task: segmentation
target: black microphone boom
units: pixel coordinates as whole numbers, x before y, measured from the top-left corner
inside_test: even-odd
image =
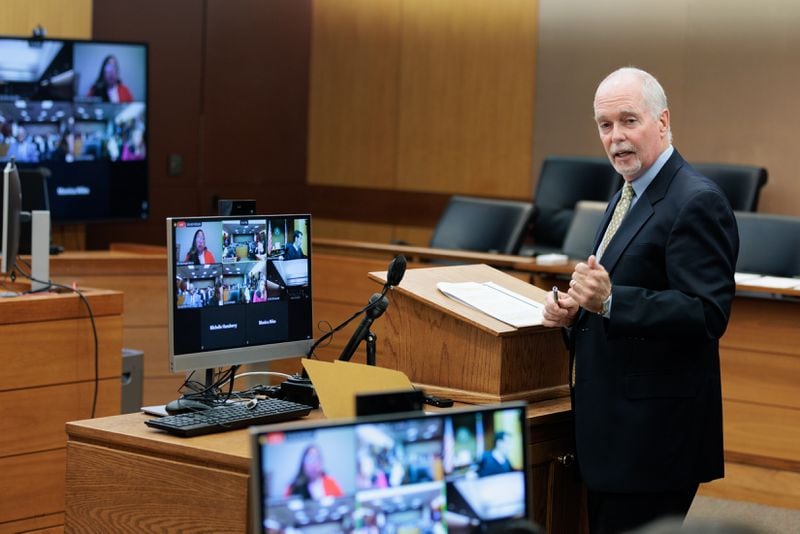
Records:
[[[375,293],[370,298],[370,305],[366,308],[365,316],[354,332],[341,354],[338,360],[345,361],[349,361],[360,344],[369,334],[370,328],[373,322],[385,312],[388,307],[389,303],[388,299],[380,293]]]
[[[389,263],[387,271],[387,280],[384,286],[381,294],[374,294],[367,305],[337,326],[320,337],[312,344],[307,353],[306,357],[312,357],[317,346],[350,323],[358,316],[363,313],[369,314],[376,306],[384,308],[380,312],[373,316],[373,320],[381,315],[388,305],[388,300],[383,298],[386,293],[394,286],[398,285],[402,279],[406,270],[407,261],[403,255],[398,255]],[[351,357],[355,347],[353,347],[348,358]],[[358,344],[363,339],[359,339],[354,343]],[[365,337],[368,332],[368,326],[364,335]]]

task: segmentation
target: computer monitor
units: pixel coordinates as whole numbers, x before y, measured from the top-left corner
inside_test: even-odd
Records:
[[[166,218],[167,231],[169,308],[168,313],[169,360],[171,371],[197,370],[260,362],[305,355],[313,342],[310,233],[311,217],[307,214],[188,217]],[[290,255],[284,238],[297,234],[306,236],[300,249]]]
[[[0,248],[2,248],[2,258],[0,262],[0,273],[7,274],[13,273],[18,253],[20,233],[22,198],[20,179],[14,159],[12,158],[5,165],[3,174],[2,221]]]
[[[0,36],[0,163],[14,157],[19,168],[47,167],[52,173],[49,202],[52,219],[55,223],[86,222],[112,219],[145,219],[149,212],[148,187],[148,45],[144,43]]]
[[[252,461],[251,484],[251,523],[253,532],[444,532],[448,531],[480,532],[501,522],[529,518],[531,498],[528,473],[526,408],[522,401],[503,404],[462,408],[427,415],[420,413],[393,414],[344,420],[310,421],[251,428]]]

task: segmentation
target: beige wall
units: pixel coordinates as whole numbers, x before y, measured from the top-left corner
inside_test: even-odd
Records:
[[[670,99],[675,145],[689,161],[715,161],[766,166],[771,176],[762,194],[759,211],[800,215],[800,184],[795,145],[800,136],[800,3],[793,0],[676,0],[665,2],[656,0],[539,0],[539,20],[533,168],[538,169],[547,153],[602,155],[592,120],[591,102],[596,84],[606,74],[618,66],[635,65],[654,73],[664,86]]]

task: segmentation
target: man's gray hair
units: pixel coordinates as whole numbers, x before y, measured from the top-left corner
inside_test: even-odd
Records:
[[[647,108],[650,112],[654,120],[657,120],[663,111],[668,108],[668,101],[664,89],[655,77],[649,73],[641,69],[634,67],[622,67],[612,72],[601,81],[598,87],[602,86],[606,82],[619,76],[631,75],[637,77],[641,82],[642,90],[642,94]],[[672,141],[671,127],[668,134],[670,142]]]

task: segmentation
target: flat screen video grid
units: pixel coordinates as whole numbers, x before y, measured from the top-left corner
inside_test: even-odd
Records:
[[[231,216],[226,218],[218,217],[176,219],[172,221],[173,324],[172,329],[173,354],[180,355],[312,339],[312,314],[309,246],[310,218],[306,216]]]
[[[443,414],[376,423],[354,423],[282,432],[264,432],[257,437],[258,460],[261,467],[262,529],[265,533],[311,532],[478,532],[495,522],[526,517],[529,497],[525,468],[525,408],[515,407],[449,415]],[[304,474],[304,469],[323,471],[322,482],[307,483],[313,475]],[[508,462],[492,462],[495,447],[503,448]]]

